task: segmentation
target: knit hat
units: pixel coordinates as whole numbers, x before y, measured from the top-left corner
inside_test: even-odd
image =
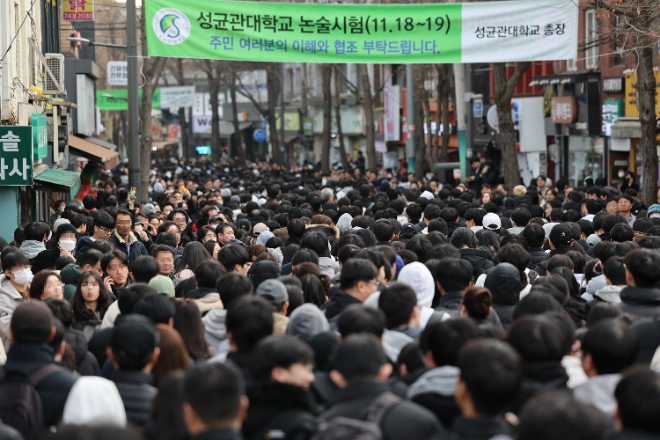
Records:
[[[62,422],[66,425],[70,424],[94,426],[108,426],[125,427],[127,422],[125,409],[120,395],[115,384],[111,381],[102,377],[90,376],[83,376],[76,380],[67,397],[62,416]]]
[[[260,234],[264,232],[265,231],[269,230],[266,224],[262,222],[255,224],[253,228],[253,233],[256,234]]]
[[[143,207],[141,211],[147,216],[156,214],[156,211],[154,205],[151,203],[146,203]]]
[[[652,204],[648,209],[647,213],[647,217],[649,217],[650,219],[652,213],[660,214],[660,204]]]
[[[286,334],[295,336],[308,342],[318,333],[329,330],[329,324],[324,314],[316,305],[307,303],[297,307],[291,314],[289,323],[286,330]]]
[[[166,295],[171,298],[175,298],[175,289],[172,281],[169,277],[162,275],[157,275],[150,280],[148,284],[155,289],[157,293]]]
[[[70,232],[77,233],[76,229],[72,224],[68,223],[64,223],[64,224],[59,225],[57,229],[56,230],[56,234],[59,236],[65,233]]]
[[[40,301],[32,301],[20,305],[16,308],[11,318],[10,328],[15,342],[20,343],[42,343],[49,342],[54,327],[51,309],[44,303]]]
[[[60,217],[54,222],[53,227],[55,231],[63,224],[70,224],[70,221],[67,219]]]
[[[146,365],[158,344],[158,333],[152,321],[148,318],[142,315],[136,314],[130,314],[122,317],[121,321],[117,321],[111,336],[110,346],[115,358],[120,366],[125,363],[136,365]]]
[[[494,213],[487,213],[483,218],[482,223],[484,228],[493,231],[498,231],[502,226],[500,217]]]

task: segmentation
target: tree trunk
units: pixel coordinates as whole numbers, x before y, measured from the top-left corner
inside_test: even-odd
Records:
[[[220,89],[219,69],[215,67],[216,61],[208,61],[211,65],[207,74],[209,86],[210,100],[212,113],[211,128],[211,143],[212,161],[214,164],[220,162],[221,154],[220,125],[219,102],[218,96]]]
[[[517,155],[514,126],[511,111],[511,99],[516,85],[524,73],[529,67],[531,63],[527,62],[522,62],[517,64],[516,68],[510,79],[507,79],[506,63],[494,63],[493,66],[495,85],[495,103],[497,107],[497,112],[499,127],[502,156],[502,163],[505,181],[505,185],[510,192],[515,186],[521,184],[521,175]]]
[[[414,101],[414,121],[416,122],[414,132],[416,148],[415,155],[415,176],[417,180],[422,179],[425,173],[426,167],[425,155],[426,147],[425,149],[424,126],[424,110],[423,106],[424,84],[421,65],[413,65],[413,75],[415,79],[414,84],[414,92],[416,99]]]
[[[331,118],[332,97],[331,90],[332,66],[327,64],[321,65],[323,102],[323,131],[322,135],[321,166],[321,170],[325,172],[329,172],[330,168]]]
[[[268,101],[267,118],[269,125],[271,148],[271,157],[274,164],[281,164],[282,160],[281,161],[280,141],[278,135],[278,130],[276,116],[277,98],[278,92],[282,92],[279,88],[280,82],[275,71],[277,64],[270,63],[266,65],[267,79],[267,85]]]
[[[453,76],[453,72],[451,72],[452,66],[444,64],[439,66],[439,72],[442,71],[444,78],[442,88],[439,92],[441,97],[442,107],[442,117],[443,131],[441,139],[441,148],[439,162],[446,163],[448,159],[448,151],[450,132],[449,128],[450,124],[449,100],[451,93],[450,80]]]
[[[350,171],[351,168],[346,153],[344,145],[344,140],[343,133],[341,125],[341,115],[340,110],[341,106],[340,87],[340,79],[339,75],[335,74],[335,116],[336,120],[337,132],[337,137],[340,147],[340,152],[342,167],[344,171]],[[335,68],[335,72],[336,74],[336,66]]]
[[[367,169],[373,172],[377,172],[377,163],[375,145],[375,129],[374,116],[373,97],[371,93],[371,85],[368,70],[368,66],[365,64],[358,64],[359,71],[362,90],[362,98],[361,102],[365,113],[366,127],[365,126],[366,134]]]
[[[425,89],[424,97],[422,102],[424,111],[426,128],[427,128],[427,139],[425,153],[425,159],[427,163],[431,166],[433,162],[432,149],[433,151],[433,141],[435,133],[432,127],[432,122],[430,106],[429,97],[429,93]]]
[[[153,138],[151,130],[152,118],[151,116],[153,95],[157,84],[166,62],[167,58],[147,58],[143,70],[146,80],[142,90],[142,96],[140,106],[141,119],[140,124],[140,183],[141,187],[139,204],[148,202],[149,192],[148,193],[151,166],[151,150],[153,142]]]
[[[238,119],[238,114],[236,96],[236,84],[237,80],[236,75],[236,69],[231,69],[231,78],[229,88],[232,110],[232,120],[234,131],[234,144],[236,148],[238,157],[242,164],[244,164],[246,159],[246,150],[240,130],[240,125]]]
[[[658,159],[656,143],[656,125],[655,104],[656,82],[653,67],[653,47],[644,47],[638,53],[638,67],[637,71],[638,79],[637,85],[639,116],[641,127],[641,146],[643,169],[641,196],[644,203],[648,206],[657,202],[658,178]]]
[[[180,107],[178,111],[180,128],[181,132],[181,142],[183,153],[184,158],[190,158],[190,151],[189,132],[188,134],[189,127],[189,123],[187,120],[186,107]]]

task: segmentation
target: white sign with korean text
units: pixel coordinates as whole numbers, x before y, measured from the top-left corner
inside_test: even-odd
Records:
[[[195,104],[195,86],[176,86],[172,87],[160,87],[161,98],[161,109],[167,109],[175,107],[193,107]]]
[[[109,61],[107,64],[106,75],[107,73],[107,84],[114,86],[127,86],[127,79],[128,75],[127,70],[127,61]]]

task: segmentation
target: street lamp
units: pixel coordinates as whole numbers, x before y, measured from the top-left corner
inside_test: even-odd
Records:
[[[66,39],[75,42],[79,42],[86,45],[91,46],[107,47],[123,51],[126,51],[127,46],[123,45],[120,45],[96,42],[85,38],[77,37],[71,37]]]

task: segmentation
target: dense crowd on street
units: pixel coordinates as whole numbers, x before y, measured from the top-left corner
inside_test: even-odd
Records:
[[[260,439],[511,440],[660,440],[660,204],[644,205],[634,173],[623,175],[623,183],[588,179],[575,186],[541,176],[512,188],[505,187],[491,163],[471,158],[465,180],[447,183],[430,173],[417,180],[401,161],[395,169],[368,170],[361,155],[349,171],[338,167],[326,173],[308,164],[287,169],[265,161],[220,164],[184,159],[153,162],[146,204],[135,199],[123,168],[103,173],[82,200],[53,200],[49,218],[23,225],[10,237],[0,237],[0,439],[256,440]]]

